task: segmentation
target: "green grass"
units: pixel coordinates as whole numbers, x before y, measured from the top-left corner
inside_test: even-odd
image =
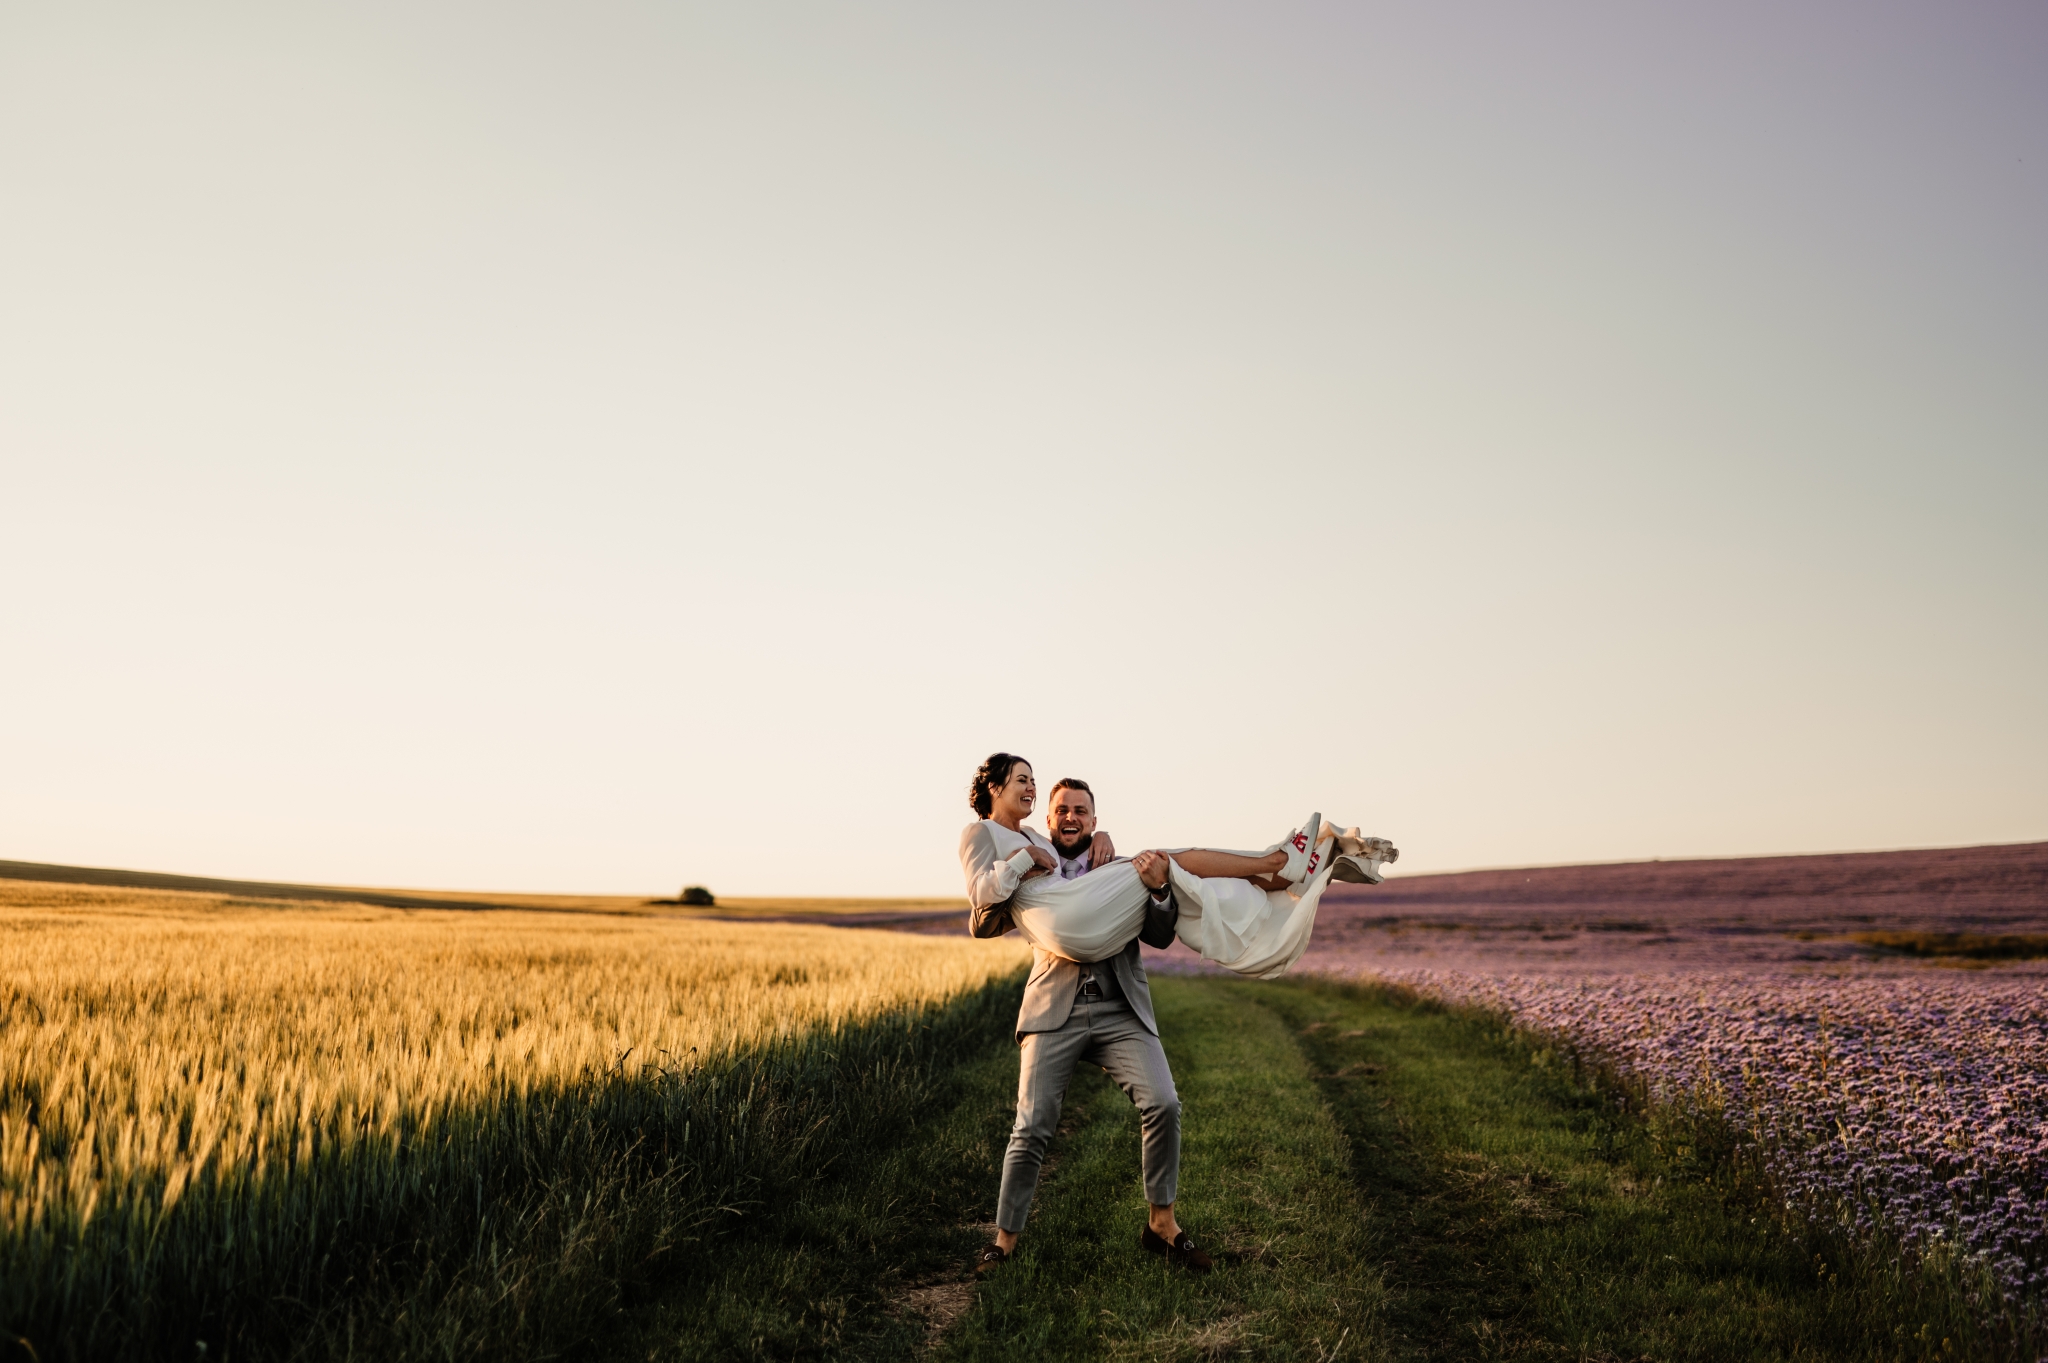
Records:
[[[1939,960],[1978,960],[1987,961],[2032,959],[2048,956],[2048,934],[1991,935],[1954,932],[1855,932],[1850,939],[1888,952]]]
[[[963,1047],[921,1111],[896,1139],[838,1151],[837,1160],[756,1213],[722,1243],[714,1271],[682,1280],[631,1315],[612,1350],[619,1358],[684,1361],[753,1357],[903,1358],[916,1355],[971,1299],[969,1259],[989,1235],[980,1222],[991,1218],[1016,1079],[1015,1047],[1009,1036],[1019,990],[1006,990],[1009,1012],[975,1044]]]
[[[1284,1017],[1318,1072],[1318,1087],[1350,1139],[1354,1181],[1393,1295],[1384,1344],[1390,1356],[1405,1359],[1874,1359],[1985,1356],[1955,1292],[1781,1225],[1746,1167],[1709,1128],[1630,1117],[1609,1090],[1597,1089],[1491,1019],[1425,1005],[1395,993],[1305,981],[1243,992],[1246,1000]]]
[[[1183,1104],[1183,1171],[1178,1217],[1221,1264],[1206,1278],[1174,1270],[1137,1247],[1146,1212],[1140,1181],[1138,1121],[1130,1102],[1097,1072],[1070,1089],[1066,1123],[1017,1259],[989,1279],[948,1343],[946,1357],[964,1359],[1269,1357],[1319,1359],[1377,1332],[1386,1300],[1350,1179],[1347,1144],[1314,1086],[1307,1061],[1279,1014],[1250,1002],[1242,992],[1200,981],[1161,981],[1155,992],[1159,1020]]]
[[[1043,1359],[1048,1358],[1327,1357],[1348,1333],[1369,1330],[1382,1301],[1378,1275],[1364,1263],[1365,1233],[1349,1183],[1346,1143],[1314,1088],[1305,1060],[1278,1016],[1198,985],[1165,989],[1157,996],[1185,1108],[1183,1220],[1227,1266],[1205,1280],[1174,1271],[1136,1245],[1144,1219],[1135,1111],[1099,1072],[1078,1074],[1021,1255],[990,1281],[974,1284],[967,1261],[989,1235],[1018,1074],[1015,1046],[972,1055],[955,1070],[948,1094],[909,1140],[865,1154],[763,1216],[756,1233],[728,1240],[716,1276],[684,1284],[639,1313],[617,1356],[667,1360],[773,1357]]]
[[[1205,1278],[1176,1271],[1136,1247],[1144,1217],[1135,1111],[1100,1073],[1077,1074],[1020,1255],[984,1282],[971,1280],[967,1260],[989,1234],[1016,1084],[1015,980],[930,1011],[772,1049],[650,1087],[601,1076],[562,1100],[560,1124],[520,1160],[484,1160],[422,1190],[411,1226],[337,1226],[315,1260],[255,1267],[223,1297],[173,1304],[149,1340],[46,1330],[35,1356],[0,1334],[0,1358],[188,1357],[205,1329],[235,1358],[613,1358],[681,1363],[724,1358],[956,1359],[1771,1360],[1991,1358],[1949,1284],[1905,1273],[1778,1223],[1743,1164],[1708,1125],[1645,1118],[1493,1020],[1370,989],[1311,981],[1158,980],[1154,997],[1184,1107],[1180,1219],[1220,1262]]]
[[[1380,1311],[1379,1276],[1363,1264],[1364,1232],[1350,1187],[1347,1145],[1310,1081],[1307,1063],[1277,1016],[1197,988],[1158,995],[1185,1106],[1184,1167],[1199,1172],[1181,1206],[1183,1220],[1228,1267],[1205,1280],[1171,1270],[1136,1244],[1145,1220],[1136,1109],[1098,1072],[1075,1073],[1062,1128],[1019,1259],[984,1284],[969,1278],[969,1258],[989,1237],[1016,1091],[1016,1047],[974,1057],[954,1070],[949,1103],[904,1141],[868,1156],[853,1179],[821,1181],[780,1209],[778,1228],[730,1242],[718,1277],[688,1283],[639,1316],[626,1358],[663,1360],[820,1355],[874,1359],[932,1354],[961,1359],[1093,1359],[1097,1357],[1323,1357]]]
[[[1492,1020],[1369,989],[1321,983],[1158,980],[1154,996],[1185,1109],[1181,1219],[1222,1264],[1206,1278],[1173,1271],[1135,1246],[1143,1216],[1136,1113],[1100,1073],[1078,1074],[1019,1257],[979,1285],[966,1277],[965,1258],[988,1232],[1017,1069],[1013,1050],[973,1056],[913,1138],[790,1204],[778,1229],[733,1246],[719,1277],[687,1287],[643,1315],[632,1358],[796,1357],[997,1359],[1734,1360],[1931,1359],[1993,1356],[1946,1285],[1897,1273],[1778,1222],[1743,1166],[1707,1128],[1644,1119]]]

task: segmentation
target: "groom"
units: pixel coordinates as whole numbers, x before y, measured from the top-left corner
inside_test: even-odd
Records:
[[[1016,1028],[1021,1051],[1017,1110],[1003,1168],[995,1239],[976,1258],[976,1273],[984,1274],[1008,1260],[1024,1228],[1048,1144],[1057,1127],[1063,1096],[1075,1064],[1084,1062],[1101,1066],[1134,1102],[1141,1116],[1143,1181],[1150,1210],[1140,1247],[1197,1272],[1208,1271],[1212,1261],[1178,1225],[1174,1213],[1179,1161],[1180,1106],[1153,1013],[1139,942],[1163,949],[1172,944],[1178,912],[1165,855],[1147,851],[1131,861],[1151,893],[1140,931],[1111,958],[1080,964],[1036,949]],[[1052,787],[1046,823],[1058,857],[1033,847],[1034,868],[1025,878],[1053,874],[1070,879],[1111,861],[1115,852],[1106,835],[1097,837],[1093,793],[1085,782],[1069,778]],[[971,933],[977,937],[995,937],[1015,928],[1007,902],[971,908]],[[1012,817],[1029,816],[1030,792],[1016,797],[1022,809],[999,811]]]

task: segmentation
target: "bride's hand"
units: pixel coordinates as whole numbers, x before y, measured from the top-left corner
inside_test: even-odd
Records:
[[[1090,846],[1090,868],[1098,868],[1106,865],[1115,859],[1116,855],[1111,837],[1107,832],[1099,831],[1093,835]]]
[[[1050,873],[1057,868],[1057,863],[1051,854],[1032,844],[1027,849],[1034,863],[1033,869],[1025,873],[1022,879],[1027,880]]]

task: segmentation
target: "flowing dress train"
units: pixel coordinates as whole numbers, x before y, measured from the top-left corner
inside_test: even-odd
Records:
[[[1111,958],[1139,934],[1149,893],[1129,861],[1120,859],[1068,880],[1052,874],[1017,882],[1030,860],[1020,850],[1028,844],[1051,850],[1051,844],[1032,830],[1019,834],[985,820],[964,830],[961,847],[970,898],[978,907],[1005,900],[1019,935],[1042,951],[1083,963]],[[1196,877],[1174,862],[1171,873],[1180,907],[1176,935],[1204,959],[1234,972],[1257,978],[1273,978],[1285,973],[1307,949],[1323,890],[1329,885],[1334,863],[1288,891],[1267,892],[1242,879]]]
[[[1332,878],[1328,866],[1293,892],[1262,890],[1245,879],[1195,877],[1175,863],[1171,872],[1180,907],[1175,935],[1204,959],[1239,974],[1267,980],[1285,974],[1308,948],[1322,894]],[[1119,860],[1067,881],[1049,875],[1024,882],[1009,902],[1019,934],[1046,952],[1082,962],[1111,957],[1139,933],[1148,892],[1129,861]]]

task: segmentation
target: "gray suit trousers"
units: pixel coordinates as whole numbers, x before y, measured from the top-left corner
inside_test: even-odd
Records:
[[[1075,1064],[1084,1062],[1101,1066],[1136,1105],[1141,1120],[1143,1180],[1148,1203],[1168,1206],[1176,1200],[1180,1145],[1180,1105],[1161,1042],[1120,996],[1106,999],[1076,998],[1066,1022],[1056,1030],[1027,1033],[1021,1038],[1019,1087],[1015,1122],[1005,1157],[997,1214],[998,1227],[1013,1234],[1023,1232],[1048,1144],[1057,1129],[1062,1101]]]

